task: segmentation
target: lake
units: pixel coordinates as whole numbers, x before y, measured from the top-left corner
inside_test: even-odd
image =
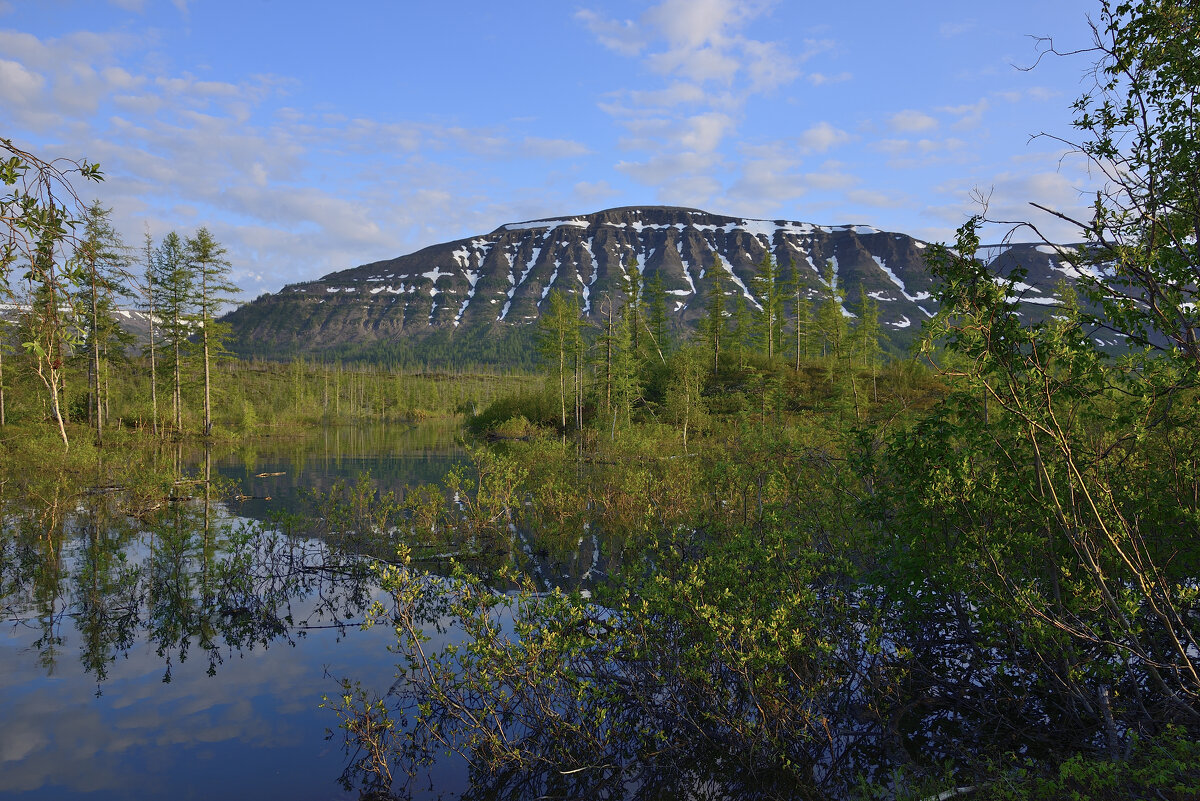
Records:
[[[436,481],[466,457],[453,424],[327,429],[296,438],[266,438],[209,452],[208,471],[234,483],[237,500],[219,504],[180,499],[150,524],[118,514],[108,493],[5,506],[0,544],[0,797],[117,799],[251,797],[322,799],[358,797],[338,784],[346,759],[333,715],[319,706],[323,694],[338,694],[340,676],[350,676],[383,689],[395,682],[394,636],[386,626],[360,631],[364,610],[379,590],[353,555],[335,555],[321,539],[277,536],[265,521],[275,513],[303,508],[306,489],[324,490],[367,471],[380,492]],[[462,790],[466,785],[462,765],[443,760],[424,781],[440,791]],[[180,451],[176,458],[202,475],[204,454]]]

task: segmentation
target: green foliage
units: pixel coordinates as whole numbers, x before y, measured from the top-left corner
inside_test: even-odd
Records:
[[[563,430],[567,430],[567,400],[569,383],[574,398],[579,388],[573,385],[579,380],[575,366],[583,356],[583,347],[581,309],[576,301],[570,300],[562,291],[555,291],[550,294],[548,307],[539,318],[538,323],[540,337],[539,348],[541,355],[555,367],[560,407],[560,425]]]
[[[191,283],[195,293],[194,306],[198,314],[197,325],[203,364],[203,436],[211,436],[213,427],[211,393],[211,362],[225,354],[225,344],[231,334],[228,323],[218,323],[215,318],[222,305],[229,303],[239,290],[228,279],[231,266],[225,256],[226,250],[214,240],[207,228],[201,227],[186,243],[188,268],[191,273]]]
[[[451,584],[446,614],[469,634],[462,646],[418,651],[431,578],[409,570],[390,574],[411,684],[401,707],[417,724],[402,735],[407,748],[436,742],[471,759],[482,785],[519,772],[533,792],[584,796],[619,785],[651,798],[705,785],[717,796],[925,798],[1195,798],[1200,706],[1196,631],[1200,558],[1200,408],[1194,343],[1196,135],[1192,100],[1197,28],[1190,4],[1166,1],[1101,6],[1099,100],[1081,99],[1077,126],[1094,136],[1084,148],[1113,179],[1114,193],[1099,197],[1084,256],[1112,268],[1094,272],[1090,298],[1108,312],[1103,321],[1066,291],[1054,317],[1029,325],[1013,300],[1022,273],[997,278],[977,260],[976,220],[963,227],[953,248],[931,248],[941,310],[925,331],[925,355],[936,376],[911,362],[880,363],[878,309],[862,291],[851,328],[831,264],[815,321],[823,358],[808,361],[809,307],[793,265],[794,369],[773,364],[774,339],[766,333],[763,351],[722,359],[731,349],[721,265],[711,268],[703,354],[682,347],[664,386],[607,437],[580,436],[577,451],[536,437],[511,451],[529,470],[513,526],[550,524],[563,539],[586,524],[625,558],[596,591],[600,604],[514,574],[515,592],[501,596],[464,572]],[[1093,347],[1090,327],[1100,322],[1166,354],[1111,358]],[[686,446],[679,434],[694,409],[707,423]],[[604,362],[605,410],[612,391],[612,353]],[[695,765],[734,765],[735,777]],[[606,343],[624,349],[611,323]]]
[[[1085,137],[1078,147],[1107,179],[1106,188],[1096,196],[1092,220],[1077,222],[1089,242],[1078,257],[1101,268],[1083,278],[1102,313],[1091,318],[1098,324],[1121,333],[1137,345],[1178,349],[1194,366],[1200,365],[1200,343],[1197,339],[1197,233],[1200,229],[1200,172],[1197,137],[1200,121],[1194,90],[1200,80],[1200,14],[1194,4],[1183,0],[1151,0],[1115,3],[1103,0],[1095,29],[1096,88],[1075,102],[1073,126]]]
[[[704,380],[707,374],[707,359],[703,349],[694,345],[688,345],[678,351],[671,359],[671,383],[666,395],[666,417],[680,427],[682,447],[686,453],[689,431],[693,434],[704,429],[708,421],[707,405],[702,395]]]
[[[1181,729],[1170,728],[1155,737],[1131,735],[1127,754],[1116,760],[1083,754],[1075,754],[1050,770],[1029,760],[1018,762],[1018,766],[992,777],[980,786],[971,797],[985,801],[1055,801],[1060,798],[1075,801],[1123,801],[1127,799],[1150,801],[1195,799],[1200,792],[1200,744]]]
[[[961,737],[1047,749],[1082,748],[1098,739],[1112,756],[1124,749],[1122,733],[1171,721],[1192,725],[1200,718],[1197,665],[1188,651],[1198,600],[1189,588],[1197,570],[1197,525],[1194,460],[1164,476],[1162,454],[1194,446],[1194,404],[1178,405],[1177,373],[1169,363],[1127,359],[1114,363],[1092,345],[1069,294],[1054,319],[1028,326],[1017,313],[1015,286],[1022,274],[998,280],[971,256],[977,248],[974,220],[962,229],[954,249],[936,249],[930,261],[941,282],[941,311],[927,329],[927,343],[937,337],[959,358],[959,368],[942,370],[953,391],[937,411],[891,444],[881,487],[879,520],[894,571],[881,577],[898,597],[905,597],[914,626],[906,637],[914,649],[928,648],[928,624],[969,597],[972,607],[950,623],[979,648],[1007,653],[1005,671],[980,670],[972,679],[979,695],[1007,693],[1012,681],[1038,682],[1040,705],[1008,709],[998,724],[995,710],[959,708]],[[961,693],[960,677],[934,670],[925,680],[948,694]],[[1052,721],[1044,739],[1033,734],[1029,715],[1048,715]]]
[[[802,425],[761,435],[742,428],[726,446],[711,440],[703,456],[687,459],[663,454],[663,441],[651,431],[629,432],[609,445],[584,475],[575,471],[572,451],[545,439],[519,445],[489,473],[501,478],[468,519],[505,520],[537,532],[590,525],[625,554],[605,564],[620,576],[603,587],[602,607],[514,572],[493,577],[513,590],[499,595],[484,581],[459,570],[450,581],[412,568],[412,552],[401,551],[401,563],[379,569],[390,599],[376,614],[397,629],[402,676],[390,704],[348,682],[341,698],[328,701],[354,745],[364,747],[369,758],[361,767],[380,782],[421,768],[433,750],[451,750],[468,759],[477,787],[500,781],[514,770],[543,790],[566,777],[571,795],[592,795],[615,782],[639,785],[646,794],[678,792],[698,776],[745,797],[816,797],[845,784],[846,775],[815,777],[816,767],[832,758],[854,760],[860,743],[835,742],[829,736],[859,693],[844,677],[882,656],[873,639],[853,635],[872,605],[847,593],[856,543],[840,534],[857,522],[850,495],[839,495],[828,480],[826,447],[837,447],[818,427]],[[434,646],[426,633],[434,619],[465,634],[459,643]],[[483,497],[451,478],[456,498]],[[696,369],[705,372],[703,351],[695,353]]]
[[[786,284],[786,291],[792,302],[792,325],[795,335],[795,366],[798,372],[802,362],[810,357],[810,342],[813,324],[811,302],[808,297],[806,284],[802,278],[799,269],[794,260],[791,263],[790,277]]]
[[[766,251],[751,282],[751,289],[758,298],[761,305],[758,313],[757,338],[761,349],[765,352],[768,359],[773,359],[781,348],[783,316],[782,311],[785,288],[780,276],[779,268],[770,251]]]
[[[0,298],[12,297],[11,269],[15,265],[25,267],[24,279],[29,288],[28,311],[24,316],[22,343],[46,392],[65,449],[69,444],[61,401],[64,363],[74,345],[80,342],[77,289],[87,281],[82,265],[70,259],[69,248],[78,240],[74,232],[85,212],[71,184],[73,174],[85,180],[100,181],[103,177],[98,164],[63,159],[47,162],[15,146],[10,139],[0,138],[0,152],[7,155],[0,163],[0,180],[5,188],[0,200],[0,223],[5,227],[0,240]]]
[[[709,346],[714,373],[719,369],[722,340],[726,327],[725,275],[723,266],[718,256],[707,272],[710,283],[707,298],[707,308],[703,331],[704,337]]]
[[[507,423],[509,434],[513,433],[514,426],[521,429],[520,437],[529,434],[528,425],[540,425],[549,428],[556,428],[558,424],[559,410],[558,399],[545,391],[530,391],[515,395],[504,395],[495,399],[469,420],[468,425],[477,436],[492,432],[499,432]],[[509,422],[519,420],[524,422]]]
[[[84,280],[79,292],[79,304],[85,319],[85,345],[88,358],[88,381],[90,400],[87,414],[88,420],[94,422],[98,442],[103,439],[104,419],[107,413],[109,354],[118,362],[124,362],[126,350],[132,346],[134,339],[122,329],[115,318],[117,298],[129,298],[132,292],[127,288],[129,259],[124,243],[108,220],[110,212],[96,201],[85,211],[83,236],[73,256],[83,270]]]
[[[672,353],[673,345],[668,320],[667,296],[661,270],[655,272],[645,286],[646,326],[651,346],[662,361]]]

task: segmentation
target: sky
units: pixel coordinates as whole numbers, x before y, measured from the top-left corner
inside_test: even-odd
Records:
[[[1082,216],[1096,185],[1071,148],[1071,102],[1092,87],[1088,55],[1038,57],[1048,36],[1064,52],[1088,46],[1098,2],[1075,0],[815,2],[811,0],[544,0],[409,2],[394,0],[0,0],[0,135],[44,158],[85,158],[100,164],[106,181],[81,188],[106,206],[127,243],[206,226],[228,251],[233,277],[247,299],[295,282],[492,230],[508,222],[581,214],[627,205],[681,205],[729,215],[827,224],[861,223],[943,242],[986,200],[989,218],[1034,221],[1051,240],[1076,242],[1079,231],[1030,207],[1030,201]]]

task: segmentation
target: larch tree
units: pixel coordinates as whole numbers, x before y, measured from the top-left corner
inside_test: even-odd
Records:
[[[726,329],[725,312],[725,281],[724,268],[719,256],[715,256],[714,261],[708,272],[710,283],[707,300],[707,312],[704,324],[704,334],[712,354],[713,373],[719,370],[722,337]]]
[[[184,242],[176,232],[172,231],[164,236],[155,253],[152,283],[155,299],[151,302],[162,312],[163,318],[160,328],[163,336],[162,343],[171,356],[173,384],[172,401],[173,422],[176,432],[182,431],[182,383],[183,359],[188,349],[194,298],[193,291],[193,275],[189,267]]]
[[[146,311],[149,327],[149,344],[148,351],[150,367],[150,394],[152,430],[156,436],[159,432],[157,393],[157,364],[156,319],[155,250],[148,227],[144,234],[143,248],[141,256],[144,270],[142,278],[141,289],[143,293],[143,307]]]
[[[120,350],[124,352],[122,332],[115,318],[116,297],[128,297],[129,260],[125,244],[109,220],[111,210],[103,207],[97,199],[84,212],[83,236],[74,251],[74,259],[82,270],[79,300],[86,317],[84,334],[88,352],[89,408],[88,415],[95,431],[97,445],[102,447],[106,408],[104,401],[104,361],[110,340],[117,339]]]
[[[854,352],[861,361],[862,365],[870,370],[872,378],[872,392],[874,401],[878,402],[878,389],[877,378],[883,350],[880,343],[883,334],[879,316],[878,302],[868,294],[864,287],[860,285],[859,292],[860,297],[856,309],[856,319],[852,335]]]
[[[802,359],[809,359],[809,345],[812,323],[812,304],[808,297],[807,286],[800,276],[800,272],[793,260],[791,272],[791,278],[788,284],[788,293],[792,299],[792,319],[795,335],[795,370],[800,371]]]
[[[575,349],[580,340],[579,329],[581,322],[579,305],[560,290],[551,291],[547,309],[538,319],[539,339],[539,350],[543,358],[556,365],[560,400],[560,415],[562,431],[567,429],[567,377],[568,369],[575,373]]]
[[[669,328],[666,293],[661,271],[656,271],[649,280],[645,282],[644,301],[647,332],[660,359],[664,364],[671,351],[670,332]]]
[[[203,433],[206,437],[212,434],[211,376],[211,356],[224,352],[224,343],[229,336],[222,325],[216,322],[216,317],[222,305],[229,303],[240,289],[229,281],[231,265],[226,258],[226,249],[218,244],[206,227],[201,227],[186,243],[188,263],[191,269],[200,329],[200,340],[203,362]]]
[[[623,266],[621,290],[624,297],[624,303],[622,309],[622,317],[628,320],[629,328],[631,335],[631,345],[635,353],[640,353],[642,344],[640,335],[644,320],[642,310],[643,281],[636,259],[631,257]]]
[[[752,290],[757,297],[760,305],[758,335],[768,360],[773,360],[782,337],[782,314],[783,286],[776,261],[768,249],[763,257],[752,280]]]
[[[822,357],[828,357],[832,354],[836,360],[842,360],[846,342],[847,326],[844,308],[845,292],[839,285],[832,260],[828,260],[822,279],[826,287],[826,292],[818,310],[818,325],[822,340]]]

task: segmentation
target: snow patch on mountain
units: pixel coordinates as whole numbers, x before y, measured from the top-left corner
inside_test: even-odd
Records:
[[[539,220],[521,223],[512,223],[504,225],[504,230],[509,231],[515,231],[546,228],[573,227],[587,228],[590,224],[588,221],[575,219],[550,219],[546,220]]]

